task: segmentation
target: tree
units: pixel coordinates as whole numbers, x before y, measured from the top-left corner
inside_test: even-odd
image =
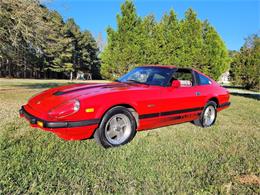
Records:
[[[83,31],[79,40],[79,45],[80,65],[80,69],[82,70],[86,70],[87,72],[92,73],[94,79],[99,79],[101,78],[100,73],[100,61],[98,57],[99,51],[99,47],[98,49],[97,43],[89,31]]]
[[[200,57],[203,44],[202,29],[202,22],[198,19],[196,14],[192,9],[188,9],[185,13],[185,17],[180,23],[180,32],[181,30],[183,44],[181,49],[182,51],[179,56],[180,60],[180,64],[179,65],[183,67],[194,67],[194,68],[200,65]]]
[[[160,54],[162,59],[161,60],[159,55],[158,58],[159,59],[161,64],[171,65],[169,64],[176,65],[181,65],[180,56],[182,52],[183,41],[181,35],[181,31],[180,24],[175,13],[173,9],[171,9],[169,15],[165,14],[160,23],[158,25],[160,29],[161,27],[160,33],[159,33],[162,38],[162,42],[159,48],[157,48],[158,50],[157,54]]]
[[[134,67],[138,62],[139,51],[137,43],[138,33],[138,25],[140,25],[140,19],[137,15],[133,2],[127,0],[121,7],[121,15],[117,15],[117,23],[118,29],[116,31],[109,27],[107,30],[108,41],[107,42],[107,46],[104,50],[101,56],[103,65],[102,64],[101,71],[102,75],[106,78],[114,79],[123,74]]]
[[[0,7],[0,76],[18,77],[51,78],[61,78],[68,77],[72,78],[73,72],[80,70],[87,70],[87,67],[93,67],[88,69],[88,71],[93,71],[93,74],[97,75],[99,65],[98,52],[95,41],[90,33],[81,32],[80,29],[73,19],[68,19],[65,23],[59,13],[48,9],[37,0],[30,0],[26,1],[22,0],[1,0]],[[90,56],[86,62],[86,56]]]
[[[188,9],[185,14],[185,18],[179,21],[173,9],[168,14],[166,13],[159,22],[156,22],[153,15],[149,15],[141,19],[136,13],[134,5],[131,1],[126,1],[121,7],[121,14],[117,16],[117,29],[107,28],[108,37],[106,46],[101,55],[102,62],[101,69],[101,73],[105,78],[114,79],[120,76],[134,67],[143,64],[169,64],[181,67],[192,67],[201,70],[215,79],[219,78],[221,74],[227,70],[229,61],[228,53],[225,45],[221,38],[213,27],[206,21],[203,22],[197,18],[196,14],[192,9]]]
[[[231,76],[234,83],[242,86],[248,89],[255,89],[260,90],[260,39],[259,35],[255,34],[250,36],[246,39],[244,44],[241,48],[239,52],[235,55],[231,64]]]
[[[206,19],[203,24],[203,33],[202,31],[203,39],[203,43],[201,51],[201,54],[197,58],[200,59],[199,65],[195,68],[197,68],[206,74],[210,76],[216,80],[221,76],[221,74],[228,70],[229,66],[230,59],[228,53],[228,51],[224,43],[214,28],[210,25],[208,21]]]
[[[8,69],[8,76],[15,76],[19,75],[21,69],[26,72],[28,68],[31,68],[29,64],[26,59],[30,52],[36,56],[40,54],[40,47],[44,41],[43,37],[49,30],[43,21],[42,17],[44,10],[40,5],[38,1],[32,0],[25,1],[19,0],[2,0],[0,6],[1,13],[0,14],[0,19],[1,23],[0,30],[0,43],[1,47],[0,52],[3,59],[1,65],[1,71],[4,75]]]

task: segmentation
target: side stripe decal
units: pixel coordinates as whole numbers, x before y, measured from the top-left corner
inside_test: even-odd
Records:
[[[180,110],[176,110],[164,112],[158,113],[144,114],[139,116],[139,119],[154,118],[154,117],[165,116],[177,114],[188,113],[188,112],[201,111],[203,110],[203,107],[196,107],[198,108],[193,108]]]
[[[190,112],[201,111],[205,108],[203,107],[199,107],[195,108],[192,108],[180,110],[175,110],[164,112],[158,113],[144,114],[139,116],[139,119],[156,118],[155,117],[165,116],[177,114],[188,113]],[[218,108],[227,107],[225,106],[230,106],[231,103],[229,102],[225,102],[227,103],[224,103],[218,106]]]

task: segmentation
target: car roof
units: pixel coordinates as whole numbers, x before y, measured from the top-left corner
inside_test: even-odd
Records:
[[[146,64],[148,65],[143,65],[139,67],[154,67],[167,68],[173,69],[174,68],[178,68],[175,66],[171,65],[167,65],[153,64]]]
[[[142,65],[138,67],[156,67],[165,68],[176,69],[174,68],[181,69],[192,70],[196,72],[204,75],[204,74],[197,70],[191,67],[177,67],[173,65],[168,65],[154,64],[149,64],[145,65]]]

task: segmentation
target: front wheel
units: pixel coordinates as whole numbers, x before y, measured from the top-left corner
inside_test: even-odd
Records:
[[[216,107],[217,109],[217,104],[213,101],[209,101],[204,108],[202,113],[201,114],[199,119],[193,121],[193,125],[194,124],[198,126],[205,127],[205,128],[208,127],[212,126],[215,122],[217,117],[217,112]]]
[[[104,116],[99,126],[94,135],[94,137],[97,142],[98,143],[105,148],[118,146],[123,145],[131,141],[135,135],[136,131],[136,124],[135,119],[131,112],[126,108],[121,106],[117,106],[108,111]]]

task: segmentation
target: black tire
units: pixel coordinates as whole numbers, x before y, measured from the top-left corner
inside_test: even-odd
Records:
[[[212,101],[209,101],[205,106],[201,114],[200,115],[199,119],[192,121],[193,124],[197,126],[199,126],[205,128],[209,127],[213,125],[214,125],[215,122],[217,117],[217,109],[216,111],[217,106],[216,102]],[[213,121],[209,124],[206,124],[204,123],[205,119],[204,121],[205,116],[205,112],[208,107],[211,107],[209,106],[214,107],[214,113],[215,111],[214,116],[215,116]]]
[[[98,144],[105,148],[114,147],[115,147],[126,144],[131,141],[134,137],[136,133],[136,127],[137,127],[135,118],[134,117],[130,111],[126,108],[122,106],[117,106],[113,108],[106,112],[101,121],[101,122],[96,130],[94,134],[94,138]],[[125,140],[121,143],[115,144],[117,143],[111,143],[111,142],[106,136],[106,130],[107,124],[111,119],[114,116],[120,114],[125,116],[129,119],[130,123],[129,129],[130,127],[130,133]]]

